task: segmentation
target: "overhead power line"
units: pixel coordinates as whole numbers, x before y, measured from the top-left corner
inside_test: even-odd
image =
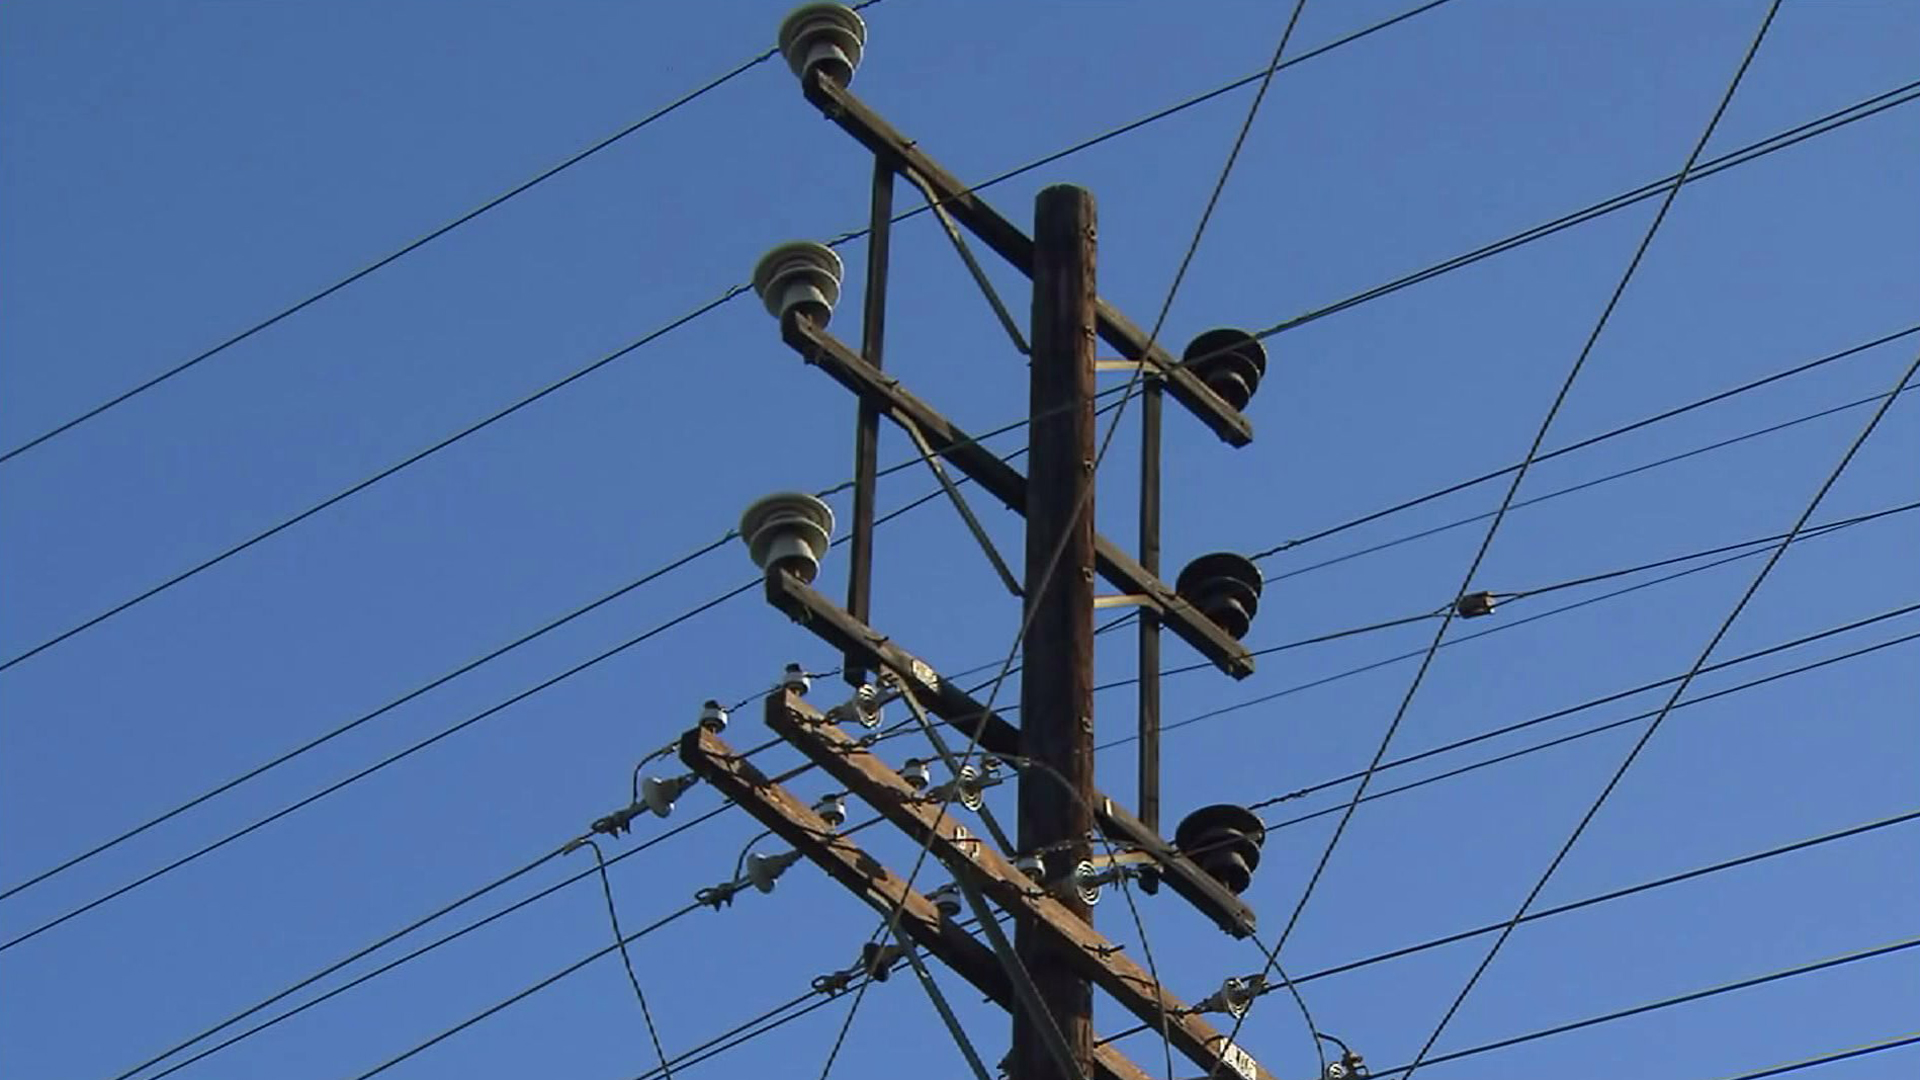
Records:
[[[1655,715],[1524,898],[1514,916],[1498,936],[1444,1014],[1408,1071],[1420,1064],[1510,936],[1513,929],[1535,901],[1646,746],[1685,693],[1789,547],[1886,415],[1901,389],[1920,371],[1920,353],[1893,384],[1895,389],[1863,427],[1788,530],[1788,538],[1770,550],[1769,557],[1717,629],[1690,668]],[[1775,0],[1768,17],[1779,7],[1779,0]]]
[[[1719,101],[1670,186],[1569,369],[1537,429],[1455,594],[1461,597],[1468,592],[1529,469],[1542,450],[1547,435],[1604,330],[1635,275],[1689,174],[1693,171],[1764,40],[1781,0],[1773,0]],[[1370,763],[1322,851],[1269,956],[1267,965],[1273,968],[1307,906],[1370,783],[1373,774],[1386,755],[1419,690],[1453,620],[1454,608],[1449,607],[1425,652],[1408,687],[1385,730]],[[1241,1024],[1237,1019],[1233,1032],[1237,1033]]]
[[[1761,1080],[1806,1069],[1910,1046],[1920,1044],[1920,1032],[1911,1032],[1871,1043],[1789,1063],[1768,1067],[1723,1078],[1720,1080]]]
[[[726,304],[750,288],[738,283],[716,300],[693,310],[609,356],[550,385],[430,447],[383,470],[328,499],[257,534],[1,664],[0,672],[160,593],[454,443],[616,359]],[[1528,243],[1658,193],[1674,179],[1669,177],[1458,257],[1304,316],[1273,325],[1258,336],[1268,336],[1309,320],[1333,313]],[[1915,81],[1731,152],[1702,168],[1694,178],[1731,168],[1920,98],[1920,81]],[[968,190],[979,191],[1121,134],[1127,133],[1259,78],[1259,73],[997,176]],[[1439,0],[1350,35],[1295,59],[1299,62],[1449,2]],[[1026,419],[977,437],[976,441],[1024,427]],[[833,244],[843,244],[864,235],[865,229],[842,234]],[[919,464],[917,457],[882,471],[879,476]],[[897,222],[927,209],[923,206],[899,215]]]
[[[503,1010],[620,948],[661,929],[704,906],[695,900],[639,930],[565,967],[523,990],[365,1072],[358,1074],[353,1080],[367,1080],[397,1065]]]
[[[1383,763],[1375,772],[1386,772],[1677,683],[1684,675],[1674,675],[1483,732]],[[1654,717],[1659,710],[1648,710],[1395,788],[1371,794],[1367,800],[1413,789]],[[1684,701],[1678,708],[1701,704],[1920,639],[1919,631],[1731,686]],[[1920,604],[1907,606],[1718,662],[1702,671],[1723,670],[1920,610]],[[1354,772],[1250,804],[1249,809],[1259,809],[1295,800],[1361,779],[1363,772]],[[1334,807],[1269,824],[1269,829],[1280,829],[1339,811]]]
[[[588,669],[762,584],[757,578],[705,602],[490,707],[382,759],[213,842],[10,939],[0,945],[0,952],[6,951],[159,878],[384,769],[570,677]]]
[[[1894,954],[1920,946],[1920,937],[1905,940],[1846,954],[1639,1005],[1446,1053],[1398,1067],[1372,1071],[1373,1077],[1410,1076],[1417,1066],[1459,1060],[1652,1012],[1659,1011],[1775,982],[1804,976]]]
[[[213,566],[448,447],[626,355],[715,310],[751,289],[747,283],[732,285],[717,298],[669,322],[633,342],[351,486],[313,506],[258,533],[0,664],[0,672],[199,574]],[[210,356],[322,297],[318,295],[165,374],[8,453],[7,458],[40,443]],[[1229,86],[1097,137],[1011,171],[968,190],[976,191],[1171,115],[1234,87]],[[1327,44],[1307,56],[1322,54],[1444,4],[1450,0],[1436,0]],[[843,233],[830,244],[837,247],[865,235],[865,230]],[[732,77],[774,54],[772,49],[721,80]],[[923,207],[901,214],[899,221],[927,208]],[[878,0],[853,6],[858,10]],[[1025,425],[1023,421],[1005,430]]]
[[[459,908],[506,885],[563,854],[564,849],[556,848],[521,868],[476,889],[240,1011],[116,1075],[112,1080],[128,1080],[146,1069],[180,1053],[338,971],[419,930]],[[596,870],[579,871],[516,902],[366,972],[341,985],[224,1040],[153,1075],[149,1080],[157,1080],[259,1033],[400,966],[417,959],[584,879],[593,876]],[[667,830],[607,860],[610,866],[639,854],[724,813],[733,804],[724,804]]]
[[[1869,341],[1649,416],[1537,456],[1536,464],[1572,453],[1843,359],[1859,356],[1876,347],[1920,332],[1920,323]],[[1320,540],[1512,474],[1519,469],[1518,462],[1417,496],[1290,540],[1250,556],[1257,561]],[[1703,453],[1879,399],[1883,394],[1753,431],[1691,451],[1689,455]],[[1269,580],[1276,580],[1318,568],[1319,564],[1284,572]],[[1419,538],[1420,534],[1381,545],[1381,549]],[[1647,467],[1671,463],[1667,458]],[[1482,518],[1463,519],[1462,524]]]
[[[767,49],[719,76],[476,207],[297,302],[253,324],[205,350],[83,412],[0,455],[2,464],[173,378],[336,293],[567,170],[725,84],[778,54],[776,49]]]
[[[1920,809],[1882,818],[1604,892],[1529,914],[1527,922],[1542,920],[1723,873],[1920,820]],[[1304,984],[1430,951],[1497,931],[1505,923],[1497,922],[1354,959],[1296,977],[1296,982]],[[1142,1024],[1102,1038],[1102,1042],[1113,1042],[1150,1029],[1150,1025]],[[1277,985],[1254,991],[1256,997],[1276,991]]]

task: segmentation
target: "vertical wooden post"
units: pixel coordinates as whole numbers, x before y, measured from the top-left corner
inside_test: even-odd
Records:
[[[1160,712],[1160,621],[1152,612],[1142,609],[1139,615],[1138,640],[1138,817],[1151,831],[1159,832],[1160,791],[1159,738]],[[1163,382],[1148,375],[1145,379],[1142,398],[1138,557],[1145,570],[1157,577],[1160,573]]]
[[[862,622],[870,620],[877,453],[880,415],[877,407],[862,397],[857,411],[847,610]],[[872,183],[867,271],[863,310],[862,358],[877,369],[882,366],[894,175],[893,170],[876,156]],[[858,687],[866,681],[867,671],[849,656],[842,668],[846,683]]]
[[[1042,766],[1020,774],[1018,841],[1024,851],[1045,850],[1048,869],[1069,870],[1089,855],[1088,835],[1093,826],[1093,492],[1095,447],[1094,390],[1096,213],[1091,192],[1064,184],[1042,190],[1036,200],[1032,317],[1030,468],[1026,510],[1026,596],[1028,627],[1023,643],[1022,751]],[[1016,948],[1083,1075],[1090,1075],[1092,1056],[1091,984],[1029,917],[1017,926]],[[1065,1080],[1031,1019],[1015,1014],[1011,1080]],[[1075,897],[1066,904],[1075,915],[1091,922],[1091,909]]]

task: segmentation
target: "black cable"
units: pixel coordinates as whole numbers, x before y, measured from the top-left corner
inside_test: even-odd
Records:
[[[1607,903],[1833,843],[1920,820],[1920,809],[1837,830],[1587,897],[1529,914],[1525,921],[1532,922]],[[1504,923],[1496,922],[1488,925],[1454,933],[1346,962],[1299,976],[1295,982],[1304,983],[1342,974],[1439,948],[1497,931]],[[1115,1041],[1147,1030],[1147,1025],[1140,1025],[1103,1038],[1102,1042]],[[1256,991],[1256,996],[1263,996],[1279,987],[1270,986]]]
[[[1586,585],[1710,556],[1788,539],[1788,534],[1783,533],[1701,550],[1681,555],[1529,589],[1520,590],[1504,595],[1511,600],[1524,599],[1568,588]],[[1808,528],[1800,534],[1802,538],[1813,536],[1894,515],[1920,509],[1920,500]]]
[[[160,1053],[116,1075],[112,1080],[129,1080],[138,1073],[206,1039],[393,942],[408,935],[469,902],[506,885],[528,871],[564,853],[557,848],[527,866],[478,889],[355,952]],[[410,961],[419,958],[590,876],[595,871],[587,870],[572,875],[514,903],[363,974],[296,1007],[271,1018],[175,1064],[147,1079],[158,1080],[337,996]],[[725,812],[734,804],[725,803],[706,813],[686,821],[606,861],[611,865],[636,855]]]
[[[1737,554],[1570,603],[1518,619],[1506,621],[1482,631],[1457,637],[1442,644],[1441,648],[1448,648],[1494,634],[1515,629],[1525,625],[1764,554],[1767,548]],[[1227,714],[1423,656],[1426,650],[1418,649],[1398,654],[1200,713],[1161,727],[1162,733],[1217,718]],[[1121,737],[1099,745],[1095,750],[1104,750],[1135,741],[1135,735]]]
[[[1837,1051],[1811,1058],[1743,1073],[1721,1080],[1760,1080],[1818,1066],[1865,1056],[1920,1043],[1920,1032],[1915,1032],[1844,1050]]]
[[[1521,509],[1653,470],[1865,406],[1890,396],[1884,392],[1823,409],[1706,444],[1515,502],[1510,509]],[[1465,516],[1436,526],[1409,533],[1337,556],[1271,575],[1266,578],[1269,583],[1302,575],[1437,535],[1492,517],[1492,511]],[[1255,557],[1264,558],[1281,549],[1271,549]]]
[[[1920,811],[1911,811],[1665,876],[1530,913],[1523,921],[1532,922],[1644,893],[1871,833],[1879,830],[1920,820]],[[1504,920],[1340,964],[1300,976],[1297,981],[1307,982],[1356,970],[1494,933],[1504,925]]]
[[[460,216],[357,271],[177,365],[1,454],[1,464],[180,374],[352,284],[579,163],[728,82],[777,54],[777,49],[768,49],[702,86],[686,94]]]
[[[613,952],[620,947],[660,929],[703,906],[697,902],[692,902],[659,919],[638,931],[581,959],[404,1052],[357,1076],[353,1080],[367,1080],[480,1022],[583,968],[594,961]]]
[[[1539,455],[1534,462],[1546,461],[1663,421],[1825,365],[1861,354],[1876,347],[1920,332],[1920,323],[1904,329],[1702,398]],[[1446,487],[1287,542],[1253,555],[1258,560],[1356,527],[1507,475],[1519,468],[1518,463]]]
[[[520,401],[433,447],[399,463],[325,502],[283,522],[198,566],[83,623],[29,651],[0,664],[1,671],[62,640],[86,629],[215,564],[352,494],[491,423],[626,353],[631,351],[713,310],[737,296],[749,287],[737,284],[720,298],[672,322],[612,355],[540,391],[532,397]],[[1261,337],[1271,334],[1374,298],[1492,255],[1505,251],[1627,205],[1656,193],[1674,179],[1670,177],[1627,194],[1565,217],[1547,227],[1543,226],[1476,251],[1352,298],[1326,309],[1279,324],[1262,332]],[[1699,171],[1696,178],[1744,163],[1799,142],[1920,98],[1920,81],[1874,97],[1732,152]],[[1171,115],[1194,104],[1243,85],[1258,77],[1259,73],[1154,115],[1005,173],[967,190],[975,192],[1106,140]],[[1362,37],[1393,24],[1439,6],[1448,0],[1435,1],[1338,40],[1282,66],[1286,66]],[[1024,427],[1030,421],[1022,420],[975,438],[975,442]],[[884,475],[919,464],[918,458],[888,467],[878,475]],[[842,235],[836,243],[842,243],[866,234],[864,229]],[[1449,492],[1438,492],[1406,505],[1413,505]],[[896,221],[923,211],[925,206],[902,214]],[[1356,521],[1336,527],[1333,531],[1340,531],[1364,522]],[[833,492],[850,487],[850,481],[827,490]],[[1467,486],[1505,473],[1503,471],[1478,480],[1468,482]],[[1380,513],[1392,512],[1407,506],[1401,506]],[[1297,546],[1303,539],[1286,546]],[[1328,532],[1307,539],[1316,539]],[[1630,197],[1629,202],[1618,201]]]
[[[732,537],[724,537],[674,560],[617,589],[436,678],[367,713],[361,715],[189,799],[70,858],[0,892],[1,901],[100,854],[387,713],[440,686],[554,630],[666,574],[683,567],[726,544]]]
[[[606,859],[597,841],[587,838],[583,846],[590,848],[594,855],[615,942],[621,956],[629,982],[636,996],[648,1034],[660,1062],[664,1080],[672,1080],[672,1071],[663,1047],[650,1009],[634,968],[627,942],[621,931]]]
[[[1448,753],[1595,708],[1621,701],[1680,681],[1682,674],[1646,683],[1463,738],[1380,764],[1376,772],[1384,772]],[[1920,611],[1920,604],[1913,604],[1721,661],[1702,669],[1702,673],[1730,668],[1871,625]],[[1690,706],[1911,640],[1913,634],[1803,666],[1794,668],[1688,700],[1678,707]],[[1353,772],[1247,805],[1250,811],[1292,801],[1360,779],[1364,772]],[[1528,753],[1653,716],[1656,709],[1527,749]],[[1278,828],[1334,812],[1335,808],[1268,826]],[[1419,783],[1429,783],[1444,777],[1433,777]],[[1470,768],[1474,769],[1493,762],[1483,762]]]
[[[54,876],[305,753],[330,740],[602,606],[618,597],[707,555],[738,536],[730,529],[723,537],[541,626],[537,629],[378,708],[212,788],[167,811],[1,892],[0,901]],[[876,528],[941,496],[940,489],[936,489],[875,519]],[[844,544],[850,537],[843,536],[830,542],[832,547]]]
[[[1920,937],[1847,954],[1664,999],[1459,1050],[1407,1065],[1373,1072],[1374,1077],[1409,1075],[1421,1064],[1433,1064],[1457,1060],[1630,1017],[1711,998],[1720,995],[1880,957],[1920,946]]]
[[[750,287],[739,284],[718,298],[682,316],[496,412],[307,508],[138,594],[51,637],[0,664],[0,673],[185,581],[218,564],[364,490],[406,468],[482,430],[731,300]]]
[[[1758,30],[1712,114],[1663,199],[1546,412],[1455,594],[1464,595],[1470,588],[1525,477],[1538,454],[1553,423],[1672,206],[1734,96],[1772,22],[1782,0],[1773,0]],[[1452,624],[1455,608],[1448,607],[1360,782],[1321,854],[1270,955],[1269,966],[1277,958],[1303,914],[1377,768],[1387,752]]]
[[[1462,255],[1258,331],[1254,336],[1261,340],[1464,267],[1628,207],[1672,189],[1698,181],[1902,105],[1920,98],[1920,80],[1913,81],[1714,158],[1682,174],[1673,174]]]
[[[1409,1069],[1417,1068],[1508,938],[1512,930],[1544,888],[1650,740],[1663,723],[1794,540],[1892,406],[1902,388],[1920,371],[1920,353],[1894,384],[1895,389],[1864,426],[1788,531],[1788,538],[1770,550],[1769,557],[1660,710],[1649,723],[1522,902],[1511,923],[1502,931],[1453,1001]],[[1769,9],[1769,20],[1780,4],[1777,0]]]
[[[9,940],[0,944],[0,952],[10,949],[256,831],[554,685],[762,584],[757,578],[701,604],[466,719],[444,729],[221,838]]]
[[[2,671],[151,597],[225,560],[446,447],[451,445],[590,373],[729,302],[749,289],[750,285],[738,284],[725,291],[720,298],[693,310],[628,345],[520,400],[420,452],[393,465],[292,517],[287,519],[119,604],[0,664]],[[1059,153],[1010,171],[969,190],[977,191],[1035,168],[1173,114],[1214,95],[1209,94],[1084,142]],[[1448,0],[1435,0],[1426,5],[1337,40],[1299,59],[1327,51],[1439,6]],[[9,457],[142,390],[142,386],[88,414],[9,453]],[[160,378],[166,378],[240,340],[235,338]],[[834,242],[836,246],[864,235],[866,230],[845,233]],[[250,334],[293,312],[297,306],[246,332]],[[981,438],[1017,429],[1028,422],[1023,420]],[[903,462],[879,475],[919,463],[916,458],[912,463]],[[922,206],[895,219],[900,220],[926,209]],[[770,50],[746,66],[759,62],[775,52]],[[854,5],[857,11],[878,0],[870,0],[865,4]],[[301,305],[318,300],[318,295]],[[744,67],[726,77],[739,73]],[[1214,93],[1222,93],[1231,86]]]

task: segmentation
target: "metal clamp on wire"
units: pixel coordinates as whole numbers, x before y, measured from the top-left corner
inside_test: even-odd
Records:
[[[1190,1010],[1195,1013],[1222,1013],[1239,1020],[1247,1014],[1256,998],[1267,991],[1266,977],[1262,972],[1246,976],[1231,976],[1225,979],[1219,989],[1213,994],[1191,1006]]]

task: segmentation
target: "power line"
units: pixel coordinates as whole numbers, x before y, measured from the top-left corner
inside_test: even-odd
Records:
[[[1544,416],[1455,594],[1465,595],[1487,554],[1508,510],[1560,410],[1636,272],[1678,194],[1732,100],[1778,9],[1781,0],[1774,0],[1712,114],[1663,199]],[[1452,623],[1455,608],[1449,606],[1382,738],[1371,762],[1321,854],[1268,959],[1272,967],[1304,911],[1371,780],[1372,774],[1384,757]]]
[[[1449,648],[1494,634],[1513,630],[1525,625],[1764,554],[1766,548],[1734,555],[1577,601],[1446,641],[1440,647]],[[1398,654],[1203,712],[1163,726],[1163,732],[1193,725],[1244,709],[1423,656],[1424,648]],[[1124,736],[1099,745],[1096,750],[1105,750],[1134,741],[1137,736]],[[1364,771],[1348,779],[1357,779],[1365,775]]]
[[[408,467],[480,431],[722,305],[750,288],[739,284],[713,300],[527,396],[344,489],[314,505],[170,577],[160,583],[81,622],[0,663],[0,673],[151,598],[362,491]]]
[[[695,900],[611,945],[606,946],[404,1052],[357,1076],[353,1080],[367,1080],[511,1006],[621,947],[660,929],[703,906]]]
[[[1254,335],[1258,340],[1270,337],[1442,275],[1628,207],[1677,187],[1692,183],[1919,99],[1920,80],[1913,81],[1714,158],[1683,174],[1673,174],[1462,255],[1265,328]]]
[[[634,967],[628,944],[621,931],[606,859],[597,841],[589,837],[582,844],[593,852],[613,933],[615,944],[619,951],[630,985],[636,996],[650,1040],[658,1057],[665,1080],[672,1080],[672,1070],[664,1051],[654,1019]]]
[[[452,445],[591,373],[724,305],[750,289],[749,284],[736,284],[725,291],[718,299],[701,306],[591,364],[580,369],[411,456],[396,463],[305,510],[128,599],[0,664],[1,672],[206,570],[447,447]],[[977,191],[1045,164],[1176,113],[1211,96],[1202,96],[1141,121],[1135,122],[1006,173],[968,190]],[[1448,0],[1436,0],[1412,11],[1386,20],[1324,46],[1311,55],[1316,55],[1367,36],[1374,32],[1439,6]],[[142,390],[143,386],[8,454],[18,453]],[[863,236],[866,230],[841,234],[830,246],[838,246]],[[182,370],[241,339],[236,338],[175,370]],[[246,332],[252,333],[293,312],[295,307]],[[895,219],[900,221],[926,208],[920,207]],[[751,63],[757,63],[774,53],[770,50]],[[1012,430],[1026,424],[1022,421],[1000,431]],[[878,0],[869,0],[869,4],[855,5],[856,11]]]
[[[1,672],[41,651],[118,614],[419,461],[626,354],[722,306],[750,288],[743,284],[733,286],[719,299],[702,306],[604,358],[314,506],[133,597],[1,664]],[[1560,219],[1374,289],[1317,312],[1275,325],[1257,335],[1264,337],[1497,254],[1652,196],[1674,179],[1670,177]],[[1694,178],[1723,170],[1920,98],[1919,80],[1722,156]],[[977,191],[1151,123],[1254,80],[1259,73],[992,178],[968,190]],[[1283,67],[1348,43],[1439,6],[1448,0],[1437,0],[1303,54]],[[975,442],[1026,426],[1024,419],[975,438]],[[843,244],[864,235],[865,229],[842,234],[832,244]],[[917,458],[880,471],[883,476],[919,463]],[[896,217],[897,222],[927,209],[920,207]],[[1356,521],[1333,530],[1339,531],[1362,522]],[[849,487],[850,481],[828,491]]]
[[[1723,1080],[1759,1080],[1805,1069],[1878,1053],[1920,1043],[1920,1031],[1904,1035],[1894,1036],[1880,1041],[1797,1061],[1723,1078]]]
[[[498,889],[564,853],[558,847],[516,871],[483,886],[323,968],[218,1023],[119,1073],[113,1080],[128,1080],[147,1068],[177,1054],[429,924],[472,901]],[[419,958],[592,875],[594,870],[585,870],[572,875],[495,912],[367,972],[342,985],[225,1040],[154,1075],[150,1080],[156,1080],[205,1058],[402,965]],[[611,865],[639,854],[725,812],[733,804],[724,804],[670,829],[606,861]]]
[[[1455,1051],[1394,1068],[1374,1071],[1372,1076],[1410,1075],[1421,1064],[1434,1064],[1462,1059],[1647,1013],[1691,1003],[1769,983],[1802,976],[1900,952],[1920,945],[1920,937],[1905,940],[1846,954],[1639,1005]]]
[[[1795,521],[1786,539],[1773,549],[1764,564],[1660,710],[1650,722],[1522,902],[1515,915],[1495,941],[1454,1000],[1415,1059],[1412,1068],[1419,1065],[1511,934],[1512,930],[1544,888],[1655,733],[1678,702],[1799,533],[1882,420],[1904,386],[1920,371],[1920,353],[1894,384],[1895,389],[1864,426]],[[1769,20],[1779,5],[1778,0],[1769,9]]]
[[[1874,820],[1604,892],[1528,914],[1525,922],[1537,921],[1707,877],[1920,820],[1920,809]],[[1296,982],[1305,983],[1347,973],[1457,943],[1497,931],[1505,923],[1496,922],[1338,964],[1297,977]],[[1116,1041],[1149,1029],[1145,1024],[1105,1037],[1102,1042]],[[1278,987],[1255,990],[1256,996],[1264,996]]]
[[[1824,357],[1805,365],[1800,365],[1776,375],[1771,375],[1756,382],[1748,382],[1730,390],[1723,390],[1718,394],[1678,407],[1678,409],[1669,409],[1663,413],[1658,413],[1652,417],[1646,417],[1629,425],[1598,434],[1592,438],[1584,438],[1584,439],[1549,453],[1541,455],[1533,460],[1536,464],[1564,454],[1570,454],[1577,450],[1614,438],[1632,430],[1637,430],[1657,422],[1685,413],[1703,405],[1714,404],[1738,394],[1742,394],[1748,390],[1754,390],[1773,380],[1783,379],[1789,375],[1796,375],[1819,363],[1829,363],[1835,359],[1841,359],[1841,357],[1856,356],[1865,350],[1878,346],[1920,330],[1920,325],[1915,325],[1903,331],[1896,332],[1860,346]],[[1470,480],[1458,480],[1442,488],[1438,488],[1420,496],[1379,509],[1341,523],[1328,528],[1322,528],[1317,532],[1310,532],[1304,536],[1290,540],[1261,552],[1256,552],[1252,557],[1256,562],[1279,553],[1288,552],[1317,540],[1324,540],[1329,536],[1368,524],[1386,517],[1399,513],[1438,499],[1472,488],[1490,480],[1497,480],[1513,473],[1519,469],[1519,465],[1508,465],[1503,469],[1497,469],[1491,473],[1484,473]],[[1708,454],[1714,450],[1721,450],[1727,446],[1733,446],[1738,442],[1744,442],[1750,438],[1758,438],[1767,434],[1773,434],[1779,430],[1785,430],[1798,425],[1833,415],[1842,411],[1880,400],[1884,394],[1875,394],[1870,398],[1866,398],[1845,404],[1832,407],[1797,417],[1776,425],[1770,425],[1761,429],[1749,430],[1749,432],[1742,432],[1733,438],[1727,438],[1706,446],[1701,446],[1683,454],[1670,455],[1628,471],[1607,477],[1602,477],[1598,480],[1592,480],[1583,486],[1574,486],[1574,488],[1566,488],[1560,492],[1552,492],[1547,496],[1541,496],[1532,500],[1524,500],[1514,505],[1530,505],[1537,502],[1543,502],[1548,498],[1556,498],[1561,494],[1568,494],[1577,490],[1583,490],[1588,486],[1595,486],[1601,482],[1605,482],[1622,477],[1629,477],[1635,473],[1643,473],[1649,469],[1653,469],[1667,465],[1694,455]],[[1441,532],[1447,528],[1452,528],[1483,519],[1487,515],[1475,515],[1475,517],[1466,517],[1460,521],[1422,532],[1416,532],[1389,542],[1348,555],[1341,555],[1335,559],[1328,559],[1322,563],[1312,563],[1306,567],[1300,567],[1280,574],[1268,580],[1282,580],[1289,577],[1295,577],[1309,571],[1316,571],[1322,567],[1330,567],[1336,563],[1342,563],[1360,555],[1367,555],[1374,552],[1383,552],[1388,548],[1394,548],[1412,540],[1418,540],[1436,532]]]
[[[100,854],[379,717],[467,673],[727,544],[733,538],[730,534],[693,551],[547,623],[384,704],[209,789],[1,892],[0,901],[8,898]]]
[[[585,615],[630,592],[711,553],[737,537],[737,532],[730,530],[720,538],[563,615],[522,636],[391,701],[275,757],[109,839],[1,892],[0,901],[21,892],[269,771],[444,684]],[[936,489],[877,518],[877,527],[938,498],[941,492]],[[836,546],[848,541],[845,535],[831,542]]]
[[[1375,772],[1384,772],[1645,693],[1678,682],[1683,676],[1676,675],[1613,693],[1441,745],[1382,764]],[[1418,781],[1402,787],[1374,793],[1365,801],[1421,786],[1656,716],[1658,710],[1650,710]],[[1681,703],[1680,708],[1706,702],[1917,639],[1920,634],[1910,634],[1725,688]],[[1705,667],[1703,673],[1739,665],[1920,610],[1920,605],[1909,606],[1758,650]],[[1365,772],[1355,772],[1251,804],[1248,809],[1258,809],[1304,798],[1312,794],[1358,780]],[[1334,807],[1268,825],[1269,829],[1278,829],[1338,811]]]
[[[1,953],[219,849],[438,742],[560,682],[594,666],[760,585],[758,578],[711,599],[499,703],[388,756],[277,811],[111,891],[0,944]]]
[[[215,345],[1,454],[1,464],[95,417],[217,355],[377,271],[609,147],[741,75],[777,54],[777,49],[767,49],[716,78],[595,143],[432,231]]]

